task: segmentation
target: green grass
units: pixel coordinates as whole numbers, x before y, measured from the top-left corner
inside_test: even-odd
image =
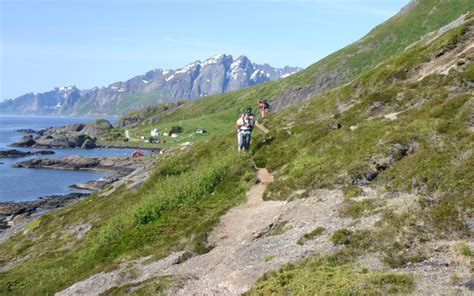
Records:
[[[158,277],[160,278],[155,278],[139,283],[135,284],[131,284],[120,287],[112,288],[100,294],[102,296],[112,296],[129,295],[133,296],[159,295],[166,295],[167,290],[173,282],[173,277]]]
[[[474,253],[473,252],[469,246],[470,245],[468,245],[464,243],[461,243],[457,245],[457,249],[458,253],[464,256],[468,257],[472,257]]]
[[[0,294],[23,294],[27,293],[39,295],[51,294],[99,271],[112,268],[122,261],[149,255],[160,258],[177,249],[190,249],[197,253],[207,252],[209,248],[206,239],[206,234],[226,210],[243,201],[253,179],[251,163],[245,156],[233,156],[234,147],[229,145],[233,141],[233,137],[226,137],[212,143],[197,146],[192,150],[162,161],[147,182],[137,191],[122,190],[107,198],[101,198],[95,195],[56,212],[38,217],[27,233],[20,233],[1,245],[0,258],[4,262],[29,256],[35,259],[28,260],[0,276]],[[81,221],[92,223],[93,227],[82,241],[76,242],[73,235],[60,235],[69,225],[73,225]],[[208,152],[219,151],[217,155]],[[63,248],[69,244],[71,248]]]
[[[331,240],[334,245],[350,244],[352,237],[352,231],[345,229],[339,229],[332,234]]]
[[[351,201],[346,202],[346,204],[342,211],[343,216],[348,216],[355,219],[355,218],[359,218],[363,216],[369,216],[374,214],[373,211],[377,206],[376,200],[374,199],[365,199],[359,202]]]
[[[413,279],[411,275],[358,271],[353,264],[353,258],[370,251],[379,252],[385,262],[394,268],[425,260],[423,244],[434,239],[466,239],[469,234],[464,218],[473,216],[474,157],[472,153],[474,136],[468,128],[472,119],[472,95],[469,85],[472,77],[472,63],[460,72],[453,71],[447,76],[433,74],[420,81],[406,81],[421,64],[433,58],[434,53],[454,47],[465,38],[467,25],[448,32],[429,45],[420,45],[398,54],[409,44],[425,33],[445,24],[473,6],[472,1],[447,1],[420,0],[417,9],[401,17],[396,17],[376,29],[362,41],[341,51],[303,72],[280,82],[273,82],[176,106],[164,105],[135,112],[129,116],[137,116],[141,122],[129,128],[132,134],[139,132],[145,135],[152,128],[168,129],[175,125],[183,126],[183,136],[169,143],[170,147],[185,141],[199,142],[185,151],[174,151],[161,159],[147,182],[137,190],[120,189],[109,197],[92,196],[57,211],[37,218],[26,229],[0,245],[0,263],[18,260],[16,268],[0,273],[0,295],[50,295],[97,272],[112,269],[122,262],[150,255],[157,260],[179,249],[199,254],[213,248],[206,240],[207,234],[226,210],[244,201],[246,193],[254,180],[253,160],[258,167],[265,167],[274,173],[275,181],[265,193],[265,199],[293,199],[295,190],[327,188],[344,190],[347,206],[346,215],[356,218],[373,214],[380,204],[375,199],[356,202],[351,199],[363,193],[356,180],[364,176],[373,175],[365,186],[384,189],[390,192],[412,192],[419,196],[414,207],[402,213],[380,210],[382,218],[373,229],[361,231],[338,230],[331,237],[332,242],[342,247],[341,257],[312,257],[267,275],[258,282],[249,294],[362,294],[409,293],[413,287]],[[353,82],[317,95],[310,100],[269,116],[264,122],[271,131],[267,136],[256,131],[250,154],[235,156],[234,123],[242,109],[262,97],[274,98],[293,87],[313,85],[319,75],[340,65],[348,68],[339,82],[358,76]],[[69,229],[89,222],[93,227],[80,242]],[[348,57],[368,44],[377,44],[392,34],[398,39]],[[159,282],[144,285],[157,293],[167,287]],[[123,135],[123,130],[114,131],[105,142],[112,143]],[[393,121],[385,120],[382,115],[401,111],[399,118]],[[208,129],[209,136],[189,135],[198,128]],[[410,153],[401,153],[393,147],[413,148]],[[340,122],[343,128],[336,130],[327,127]],[[427,16],[436,3],[438,10]],[[381,61],[386,61],[376,68],[371,67]],[[351,106],[341,112],[341,105]]]
[[[278,271],[269,273],[263,276],[246,295],[368,295],[391,294],[404,294],[409,293],[413,290],[414,284],[414,279],[412,275],[400,273],[364,272],[356,270],[352,262],[334,257],[322,257],[314,256],[294,264],[289,264],[285,266]]]
[[[400,53],[408,46],[414,42],[418,41],[420,37],[427,33],[431,32],[449,23],[465,13],[474,9],[474,2],[467,0],[424,0],[417,3],[416,8],[402,15],[397,15],[375,28],[363,38],[357,42],[346,47],[332,54],[309,67],[304,71],[291,76],[285,81],[288,85],[295,86],[305,86],[313,83],[315,79],[319,79],[328,75],[328,73],[339,76],[339,81],[335,84],[338,85],[350,81],[390,57]],[[328,89],[335,85],[328,85]],[[432,8],[436,6],[437,10]]]
[[[272,228],[268,234],[270,236],[279,235],[285,233],[289,228],[287,225],[288,221],[280,221],[273,227]]]
[[[308,233],[305,233],[297,242],[298,245],[303,245],[305,241],[314,239],[315,238],[321,235],[325,232],[326,229],[323,227],[318,227]]]

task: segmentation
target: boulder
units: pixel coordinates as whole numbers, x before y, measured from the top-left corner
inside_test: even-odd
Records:
[[[34,140],[32,135],[25,135],[27,136],[23,136],[19,142],[12,144],[9,146],[16,147],[30,147],[34,145],[35,144],[35,140]]]
[[[330,125],[329,124],[329,128],[334,130],[338,130],[338,129],[342,128],[342,124],[340,123],[335,123]]]
[[[92,149],[97,147],[95,141],[92,139],[86,139],[81,146],[82,149]]]
[[[113,128],[113,127],[109,121],[104,119],[100,119],[92,122],[87,123],[84,128],[81,132],[91,137],[95,137],[99,135],[103,134]]]

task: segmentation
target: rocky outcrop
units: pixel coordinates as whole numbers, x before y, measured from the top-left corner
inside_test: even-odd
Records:
[[[17,132],[19,133],[30,134],[34,134],[38,133],[38,131],[31,129],[18,129]]]
[[[9,146],[16,147],[51,148],[78,148],[91,149],[96,147],[96,138],[113,128],[109,121],[105,120],[98,120],[84,124],[74,124],[58,127],[52,127],[41,131],[34,135],[26,135],[18,142]]]
[[[119,180],[121,178],[118,176],[106,176],[95,180],[89,181],[85,183],[81,183],[72,185],[71,188],[81,189],[93,191],[98,191],[103,190],[106,186],[115,182]]]
[[[53,151],[45,151],[47,150],[35,151],[32,152],[28,151],[26,152],[17,150],[15,149],[10,149],[12,150],[0,151],[0,158],[18,158],[30,156],[35,155],[50,155],[56,153]]]
[[[387,169],[391,166],[396,162],[409,155],[413,154],[420,144],[414,142],[408,146],[397,143],[392,145],[387,153],[383,155],[374,155],[365,160],[370,165],[366,169],[359,172],[355,174],[352,180],[352,185],[367,185],[379,175],[383,171]]]
[[[90,139],[86,139],[81,146],[82,149],[92,149],[97,147],[97,145],[96,145],[94,140]]]
[[[45,158],[36,158],[13,164],[12,167],[19,168],[44,168],[70,170],[84,170],[101,171],[122,174],[129,174],[139,167],[143,166],[143,160],[141,159],[129,157],[92,157],[70,156],[55,159]]]
[[[66,195],[56,195],[40,197],[39,199],[30,201],[12,202],[0,202],[0,230],[5,229],[11,227],[15,225],[15,221],[22,217],[29,216],[37,211],[42,210],[49,210],[65,206],[66,205],[79,199],[89,195],[85,193],[73,193]]]

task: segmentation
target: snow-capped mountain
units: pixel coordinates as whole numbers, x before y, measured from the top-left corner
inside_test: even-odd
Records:
[[[231,55],[219,54],[203,61],[197,61],[177,70],[165,70],[159,69],[153,70],[124,82],[117,82],[105,87],[86,90],[80,90],[74,86],[62,86],[48,92],[36,94],[30,93],[17,98],[5,101],[0,103],[0,113],[21,114],[87,115],[120,115],[152,104],[182,100],[191,100],[206,96],[232,91],[273,80],[282,79],[300,70],[300,68],[294,67],[275,68],[267,64],[261,65],[253,63],[244,55],[234,59]]]

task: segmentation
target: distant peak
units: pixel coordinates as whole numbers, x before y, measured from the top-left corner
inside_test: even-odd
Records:
[[[221,59],[228,56],[228,55],[221,53],[219,54],[217,54],[211,57],[210,59],[214,59],[218,60],[216,59]]]
[[[76,86],[74,85],[66,85],[58,87],[57,88],[58,90],[64,92],[71,91],[76,89]]]
[[[414,8],[418,1],[419,0],[410,0],[410,2],[403,7],[402,8],[398,13],[398,15],[402,15],[410,11]]]

